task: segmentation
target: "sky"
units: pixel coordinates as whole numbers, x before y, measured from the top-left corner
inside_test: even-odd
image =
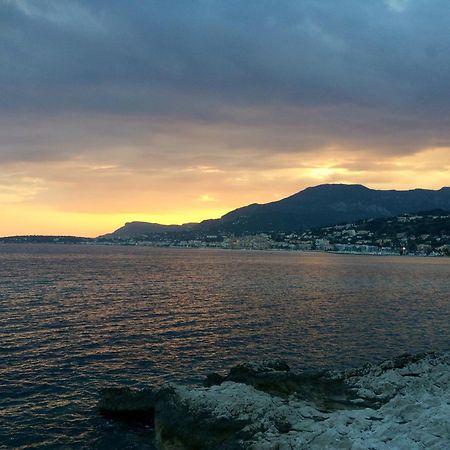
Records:
[[[377,189],[439,188],[450,184],[450,8],[445,0],[0,0],[0,235],[35,234],[67,234],[94,236],[111,231],[128,221],[139,220],[163,223],[186,223],[220,216],[228,211],[250,203],[274,201],[310,186],[325,183],[358,183]]]

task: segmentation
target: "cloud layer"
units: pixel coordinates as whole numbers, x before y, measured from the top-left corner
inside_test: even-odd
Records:
[[[450,10],[444,0],[305,1],[233,0],[128,0],[4,0],[0,4],[0,205],[36,218],[40,212],[56,214],[108,215],[115,218],[143,216],[164,221],[197,220],[252,201],[268,201],[320,182],[361,182],[374,187],[440,187],[450,176],[450,36]],[[91,225],[86,233],[95,233]]]

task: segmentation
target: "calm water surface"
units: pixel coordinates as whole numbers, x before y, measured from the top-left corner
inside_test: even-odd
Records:
[[[41,245],[0,245],[0,448],[152,448],[150,430],[111,423],[98,417],[95,411],[98,388],[108,384],[138,385],[174,381],[189,383],[198,382],[206,372],[220,370],[245,359],[268,357],[284,358],[297,368],[343,367],[379,360],[399,353],[450,349],[450,259],[237,251]]]

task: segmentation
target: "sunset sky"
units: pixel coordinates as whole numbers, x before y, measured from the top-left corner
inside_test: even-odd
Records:
[[[381,189],[436,188],[450,185],[450,10],[448,0],[109,0],[0,0],[0,235],[33,234],[69,234],[93,236],[114,230],[127,221],[140,220],[164,223],[183,223],[215,217],[247,203],[273,201],[312,185],[335,182],[358,183]]]

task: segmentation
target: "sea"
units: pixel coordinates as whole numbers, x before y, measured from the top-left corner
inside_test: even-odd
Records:
[[[147,426],[115,422],[100,417],[96,409],[99,389],[106,386],[153,386],[171,382],[193,385],[201,383],[207,373],[226,370],[238,362],[266,358],[282,358],[297,370],[351,367],[401,354],[450,349],[450,258],[345,255],[280,251],[254,251],[78,245],[2,244],[0,248],[0,449],[31,449],[153,449],[153,431]]]

